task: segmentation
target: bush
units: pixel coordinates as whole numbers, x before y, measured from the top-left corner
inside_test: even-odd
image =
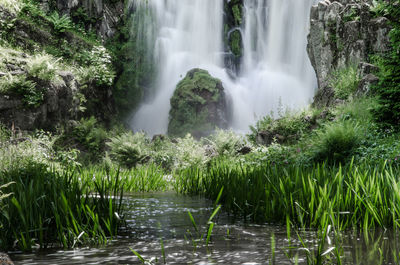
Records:
[[[97,120],[93,117],[87,118],[82,118],[79,122],[73,129],[73,135],[80,144],[82,144],[88,153],[90,160],[97,160],[103,155],[105,148],[105,143],[108,137],[108,134],[105,128],[98,124]]]
[[[339,121],[325,125],[325,127],[318,131],[316,137],[314,145],[314,159],[318,161],[322,161],[327,160],[334,163],[337,162],[342,162],[351,155],[352,155],[355,148],[359,146],[363,137],[362,135],[362,131],[359,125],[351,121]]]
[[[24,104],[28,107],[38,107],[42,103],[44,99],[45,91],[43,87],[38,87],[35,82],[26,79],[25,75],[18,75],[16,76],[8,75],[0,78],[0,93],[9,94],[13,94],[21,96]]]
[[[389,127],[393,126],[397,129],[400,129],[400,100],[399,102],[400,94],[400,19],[399,21],[400,13],[400,1],[396,0],[389,3],[381,3],[386,7],[381,9],[384,10],[386,17],[390,19],[390,23],[393,28],[390,33],[390,38],[392,46],[392,51],[382,57],[380,68],[378,75],[379,79],[379,83],[374,89],[379,99],[380,106],[374,109],[374,113],[375,117],[378,122],[381,122],[384,127]]]
[[[266,131],[271,132],[271,134],[279,135],[284,137],[284,142],[293,142],[293,140],[297,140],[303,135],[305,131],[311,124],[311,123],[316,122],[316,117],[312,114],[308,114],[307,112],[297,113],[293,113],[287,112],[279,118],[275,119],[271,116],[266,116],[257,122],[255,126],[250,126],[251,134],[247,136],[251,142],[256,143],[257,134],[262,131]]]
[[[56,59],[52,56],[44,53],[42,54],[38,54],[31,57],[27,60],[26,70],[27,70],[29,76],[33,77],[40,80],[47,82],[56,82],[60,83],[61,81],[60,77],[57,74],[61,67],[59,63],[60,59]]]
[[[179,170],[191,167],[201,167],[205,166],[209,159],[205,154],[205,151],[203,147],[200,142],[196,141],[189,133],[185,137],[181,138],[177,138],[177,142],[175,148],[176,148],[175,153],[175,158],[174,167]]]
[[[94,46],[90,52],[86,51],[79,55],[77,59],[80,64],[85,66],[80,68],[77,73],[80,83],[90,83],[94,82],[99,86],[103,85],[110,86],[114,83],[115,73],[112,64],[111,57],[105,47],[101,46]]]
[[[132,132],[128,132],[116,137],[110,139],[112,141],[106,144],[110,147],[110,156],[112,160],[125,167],[130,168],[136,167],[136,165],[144,161],[145,158],[148,157],[149,152],[148,150],[149,140],[144,133],[139,133],[133,134]]]
[[[54,31],[58,34],[62,33],[68,30],[73,28],[72,25],[72,23],[70,17],[66,15],[61,16],[57,13],[59,12],[53,12],[48,18],[48,20],[51,24],[53,27]]]
[[[212,135],[208,138],[207,139],[215,150],[219,156],[233,156],[237,155],[237,152],[239,148],[243,145],[243,141],[241,137],[237,134],[232,131],[223,130],[221,129],[217,129],[213,135]]]
[[[372,113],[373,109],[379,105],[377,99],[372,97],[362,97],[361,98],[357,98],[351,100],[345,104],[338,105],[334,111],[334,115],[341,120],[347,120],[349,119],[365,125],[366,128],[370,124],[375,120]]]
[[[337,98],[345,100],[347,99],[356,92],[360,81],[360,78],[357,71],[357,65],[353,64],[343,68],[337,69],[332,75],[329,81],[329,85],[334,89],[335,95]]]
[[[0,0],[0,6],[4,7],[5,8],[14,13],[18,13],[21,9],[22,5],[22,2],[19,0]]]

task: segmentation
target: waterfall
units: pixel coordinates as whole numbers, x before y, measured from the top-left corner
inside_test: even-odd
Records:
[[[132,0],[148,6],[154,15],[154,22],[156,30],[153,46],[153,56],[157,66],[157,77],[154,97],[143,103],[135,113],[130,123],[134,130],[143,130],[150,134],[167,133],[170,99],[178,82],[193,68],[200,68],[208,70],[210,74],[222,80],[226,93],[231,100],[232,118],[231,127],[236,130],[244,131],[259,118],[273,112],[277,113],[280,108],[298,109],[310,103],[316,86],[316,78],[306,52],[309,11],[315,0],[244,0],[244,21],[242,29],[244,54],[242,60],[242,72],[235,78],[231,78],[224,67],[223,20],[223,0]]]

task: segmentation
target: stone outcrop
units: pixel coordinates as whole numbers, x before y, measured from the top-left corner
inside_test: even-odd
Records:
[[[240,70],[241,59],[243,54],[243,46],[242,33],[241,28],[244,20],[243,16],[244,8],[243,4],[243,0],[224,0],[224,26],[225,52],[226,50],[225,59],[225,64],[231,75],[236,75]]]
[[[86,22],[87,30],[95,30],[102,39],[107,39],[111,37],[116,33],[118,26],[124,15],[124,1],[120,0],[113,1],[111,0],[56,0],[56,8],[63,14],[67,14],[73,19],[75,18],[81,22]],[[52,0],[42,0],[42,7],[49,10]]]
[[[319,88],[313,104],[321,106],[328,105],[334,101],[333,96],[334,94],[332,89],[329,85],[329,78],[333,71],[347,66],[357,64],[361,80],[358,92],[367,92],[371,84],[378,80],[372,73],[373,66],[367,64],[370,54],[379,54],[387,52],[391,49],[388,35],[390,28],[385,17],[376,17],[372,10],[372,1],[366,0],[347,0],[333,1],[325,0],[312,7],[310,19],[310,33],[308,37],[308,53],[312,64],[315,70],[318,81]]]
[[[20,130],[28,130],[41,129],[52,130],[56,128],[57,126],[66,124],[69,120],[76,119],[79,108],[79,101],[75,96],[78,90],[78,84],[73,75],[68,72],[60,72],[59,74],[63,81],[59,83],[50,83],[44,88],[45,92],[43,102],[39,107],[31,107],[27,106],[19,95],[0,93],[0,123],[2,123],[8,127]]]
[[[205,136],[211,133],[216,127],[223,128],[227,128],[227,110],[224,89],[220,80],[212,77],[207,71],[199,69],[192,69],[180,83],[179,81],[171,101],[171,106],[169,123],[168,128],[168,134],[175,136],[182,136],[189,133],[197,137]]]

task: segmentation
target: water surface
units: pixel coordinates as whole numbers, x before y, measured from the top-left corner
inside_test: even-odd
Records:
[[[141,264],[140,260],[130,251],[131,247],[145,258],[157,264],[162,264],[162,257],[161,238],[163,241],[167,264],[268,264],[272,258],[272,249],[274,249],[276,264],[292,264],[297,253],[300,264],[306,264],[306,252],[300,242],[295,230],[291,230],[292,238],[290,243],[287,237],[286,226],[247,224],[240,220],[235,220],[222,211],[214,221],[217,222],[210,245],[206,248],[204,240],[198,241],[198,236],[187,213],[191,212],[199,228],[201,235],[207,232],[207,221],[214,208],[212,202],[203,198],[179,195],[172,193],[135,194],[125,200],[127,227],[118,238],[106,246],[78,248],[66,251],[62,250],[41,251],[31,254],[11,253],[12,260],[17,264]],[[369,239],[367,243],[359,233],[349,232],[341,238],[343,249],[343,264],[400,264],[394,257],[395,253],[399,258],[398,234],[386,231],[369,232]],[[312,231],[297,231],[311,252],[317,248],[316,232]],[[335,239],[331,235],[324,249],[334,246]],[[275,248],[270,245],[274,240]]]

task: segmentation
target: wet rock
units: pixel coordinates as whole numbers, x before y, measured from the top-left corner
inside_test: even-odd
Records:
[[[224,89],[220,80],[212,77],[207,71],[200,69],[192,69],[181,82],[179,82],[171,99],[171,108],[169,116],[168,134],[175,136],[182,136],[189,133],[196,137],[200,137],[208,135],[217,127],[222,128],[227,128],[227,109]]]
[[[240,148],[237,152],[239,154],[244,155],[250,153],[252,150],[252,148],[248,146],[244,146]]]
[[[256,143],[262,145],[268,146],[275,142],[280,143],[282,143],[286,141],[287,139],[285,136],[278,134],[272,131],[261,131],[257,133],[256,139]]]
[[[151,142],[162,141],[166,140],[166,136],[161,134],[156,134],[158,135],[154,135],[152,138]]]
[[[357,91],[357,95],[360,95],[367,94],[370,90],[372,86],[378,84],[379,80],[380,79],[376,76],[372,74],[367,74],[369,75],[364,76],[359,83],[359,85]]]
[[[10,258],[7,254],[3,253],[0,252],[0,265],[12,265],[14,264]]]

